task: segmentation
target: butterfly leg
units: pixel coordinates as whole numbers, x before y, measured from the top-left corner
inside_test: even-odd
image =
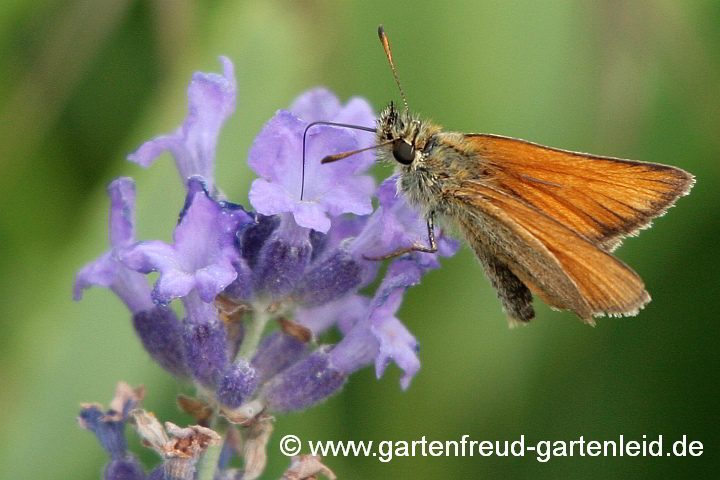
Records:
[[[434,233],[433,211],[428,216],[427,223],[429,247],[413,243],[413,245],[382,256],[374,257],[363,256],[364,259],[372,261],[379,261],[397,257],[412,252],[437,253],[437,245]]]

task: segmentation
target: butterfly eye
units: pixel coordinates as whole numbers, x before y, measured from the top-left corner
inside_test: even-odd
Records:
[[[400,163],[405,165],[409,165],[414,160],[415,156],[415,150],[414,146],[409,144],[402,140],[399,140],[393,144],[393,155],[396,160]]]

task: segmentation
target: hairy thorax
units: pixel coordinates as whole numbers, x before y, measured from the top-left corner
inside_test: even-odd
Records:
[[[422,210],[424,214],[455,215],[459,214],[455,192],[467,178],[479,179],[487,176],[487,172],[477,171],[484,163],[481,158],[481,152],[474,151],[465,139],[465,135],[459,133],[443,131],[442,128],[404,112],[400,114],[391,103],[381,114],[378,120],[377,144],[388,143],[379,149],[379,159],[393,162],[397,161],[398,190],[405,194],[409,202]],[[406,164],[400,162],[394,152],[399,142],[406,142],[414,153],[413,160]]]

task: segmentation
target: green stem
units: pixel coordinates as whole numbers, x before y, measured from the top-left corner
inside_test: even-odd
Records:
[[[212,480],[216,472],[218,460],[220,456],[223,446],[223,444],[219,445],[215,445],[208,447],[199,463],[196,476],[196,480]]]
[[[195,477],[196,480],[213,480],[218,466],[218,461],[227,437],[227,425],[221,421],[216,411],[209,422],[209,427],[222,436],[224,440],[218,445],[209,446],[203,454],[197,465]]]
[[[243,358],[249,361],[254,354],[256,350],[263,332],[267,324],[271,317],[267,311],[268,310],[263,308],[261,309],[257,309],[253,314],[251,321],[246,324],[246,331],[241,345],[238,354],[237,358]]]

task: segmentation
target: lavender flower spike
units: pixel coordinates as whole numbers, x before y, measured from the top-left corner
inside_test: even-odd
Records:
[[[160,136],[141,145],[128,159],[145,167],[150,166],[158,156],[168,149],[172,155],[184,183],[192,176],[199,176],[203,178],[212,194],[215,190],[214,168],[215,162],[215,150],[219,132],[225,122],[235,109],[236,87],[233,64],[227,57],[218,58],[223,65],[223,74],[195,72],[188,88],[188,114],[183,125],[170,134]]]
[[[385,272],[381,262],[369,260],[427,240],[426,220],[398,191],[395,178],[389,178],[378,189],[367,170],[375,161],[369,150],[323,166],[322,157],[372,146],[376,138],[369,132],[318,124],[305,131],[312,122],[326,121],[371,127],[376,121],[368,102],[357,97],[344,104],[326,89],[313,89],[296,98],[289,110],[279,110],[254,140],[248,156],[249,165],[258,175],[248,195],[255,212],[228,202],[216,186],[214,175],[215,150],[220,129],[234,109],[236,89],[232,63],[223,57],[224,75],[195,73],[188,89],[189,112],[181,128],[147,142],[128,158],[147,167],[166,149],[173,155],[187,194],[170,244],[156,240],[136,242],[134,228],[134,184],[127,177],[111,183],[110,250],[76,274],[75,299],[90,285],[108,285],[130,308],[136,332],[153,359],[178,378],[190,380],[198,391],[202,426],[221,416],[239,425],[245,449],[228,440],[224,451],[206,449],[221,440],[215,432],[200,426],[181,429],[172,424],[162,425],[151,415],[137,408],[133,412],[134,425],[146,444],[163,456],[163,463],[149,474],[150,480],[196,479],[198,466],[203,467],[202,478],[255,478],[264,469],[266,448],[270,433],[267,415],[307,409],[341,390],[353,372],[372,365],[379,379],[393,362],[403,371],[399,385],[406,390],[420,367],[417,341],[396,316],[406,290],[439,264],[438,257],[454,255],[459,244],[436,229],[437,253],[411,252],[393,260]],[[89,405],[81,420],[92,429],[117,463],[116,470],[106,470],[106,480],[149,478],[141,469],[135,469],[128,455],[121,422],[128,410],[124,405],[118,418]],[[244,459],[244,473],[229,468],[230,448]],[[384,271],[384,276],[372,297],[359,293]],[[152,290],[143,276],[153,272],[160,274]],[[335,330],[341,339],[330,345],[324,332]],[[173,311],[181,302],[185,313],[181,322]]]

